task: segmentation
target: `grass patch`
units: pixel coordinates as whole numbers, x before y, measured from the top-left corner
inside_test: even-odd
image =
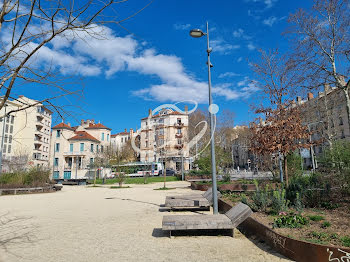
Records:
[[[327,228],[331,226],[331,223],[327,221],[324,221],[321,226],[323,228]]]
[[[324,218],[324,217],[320,215],[309,215],[308,218],[313,221],[317,222],[325,219]]]
[[[174,188],[160,187],[162,188],[152,189],[155,190],[172,190],[176,188]]]
[[[118,189],[131,188],[130,186],[120,186],[122,187],[118,186],[111,186],[110,189]]]
[[[144,184],[144,178],[142,177],[127,177],[123,183],[124,184]],[[148,177],[146,181],[146,184],[153,183],[162,182],[164,181],[164,177],[160,176],[161,177]],[[114,184],[118,183],[118,179],[114,178],[110,179],[106,179],[105,181],[105,184]],[[175,181],[179,181],[179,179],[175,176],[168,176],[167,178],[166,176],[166,181],[169,182]],[[96,184],[102,184],[104,180],[100,179],[96,179]],[[93,180],[91,180],[90,183],[93,183]]]
[[[350,236],[346,236],[342,238],[341,239],[342,245],[346,247],[350,247]]]

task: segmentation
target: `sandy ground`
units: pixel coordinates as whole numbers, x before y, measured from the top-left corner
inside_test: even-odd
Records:
[[[213,261],[287,261],[265,245],[253,242],[236,230],[234,239],[228,236],[178,236],[171,239],[161,231],[161,223],[163,215],[176,215],[177,212],[159,212],[160,205],[164,203],[165,196],[192,192],[186,182],[170,182],[167,187],[176,187],[176,190],[160,191],[152,190],[159,187],[163,184],[133,185],[128,189],[93,188],[73,186],[65,186],[61,192],[54,193],[10,196],[0,196],[0,262],[9,262],[32,261],[38,262],[61,261],[67,262],[132,261]]]

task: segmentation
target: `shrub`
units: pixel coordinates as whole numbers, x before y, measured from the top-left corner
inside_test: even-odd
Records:
[[[350,247],[350,236],[346,236],[342,238],[341,239],[342,245],[346,247]]]
[[[29,170],[21,172],[13,173],[6,173],[1,175],[0,178],[0,185],[3,187],[12,187],[33,186],[40,186],[50,182],[49,178],[50,172],[50,171],[38,168],[33,168]]]
[[[225,182],[226,183],[231,181],[231,177],[230,174],[225,174],[221,177],[223,178],[223,182]]]
[[[313,221],[317,222],[325,219],[323,218],[325,217],[318,215],[309,215],[308,218]]]
[[[308,219],[299,214],[296,214],[292,212],[288,214],[284,212],[280,214],[280,216],[274,219],[274,227],[283,228],[281,227],[294,228],[299,228],[303,226],[308,224]]]
[[[257,189],[251,197],[252,203],[252,209],[256,211],[262,211],[266,212],[268,206],[269,207],[271,205],[271,201],[269,195],[269,191],[268,186],[267,184],[264,190],[261,190],[259,189],[257,181],[254,181],[255,184]]]
[[[241,194],[241,201],[242,203],[247,205],[251,207],[252,208],[250,204],[248,203],[248,199],[246,195],[245,194]]]
[[[327,228],[331,226],[331,223],[327,221],[324,221],[321,226],[323,228]]]
[[[277,190],[273,191],[272,202],[272,212],[276,214],[278,214],[282,211],[287,211],[290,202],[288,201],[286,197],[286,193],[285,189],[279,189],[281,190]]]

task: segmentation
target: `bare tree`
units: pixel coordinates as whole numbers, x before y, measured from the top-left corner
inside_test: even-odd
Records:
[[[295,94],[299,83],[297,76],[298,72],[294,63],[287,56],[279,54],[277,50],[267,52],[260,51],[261,55],[260,60],[255,63],[251,63],[252,69],[255,73],[257,79],[257,83],[266,96],[269,106],[262,106],[256,110],[256,113],[263,114],[265,118],[265,122],[259,118],[251,124],[252,136],[252,142],[251,147],[252,151],[260,155],[272,154],[277,152],[283,155],[286,184],[288,185],[287,155],[299,148],[308,147],[309,132],[307,127],[303,125],[301,121],[299,107],[294,104],[292,98]]]
[[[350,15],[350,0],[314,0],[313,7],[309,10],[299,9],[289,17],[290,28],[287,32],[291,39],[294,46],[293,60],[299,65],[299,77],[303,82],[305,87],[313,89],[321,87],[326,83],[333,85],[341,89],[346,99],[346,107],[348,119],[350,124],[350,99],[349,94],[350,84],[350,80],[346,83],[344,77],[350,73]]]
[[[66,81],[57,77],[59,73],[56,68],[49,63],[39,64],[35,62],[37,55],[45,50],[53,41],[59,37],[69,39],[92,37],[99,39],[104,39],[100,26],[112,23],[116,24],[122,27],[120,23],[132,17],[148,6],[152,1],[149,2],[139,10],[124,18],[120,18],[116,13],[114,8],[127,0],[98,0],[78,1],[70,0],[66,1],[56,0],[47,1],[33,0],[3,0],[0,7],[0,91],[4,97],[0,102],[0,111],[10,97],[14,88],[19,85],[34,83],[37,85],[42,85],[48,88],[56,88],[53,93],[65,95],[75,93],[65,87]],[[62,108],[56,107],[49,102],[50,98],[40,102],[48,102],[57,111]]]
[[[4,165],[5,166],[7,166],[9,170],[9,172],[20,172],[25,170],[28,166],[28,162],[30,158],[30,153],[28,149],[24,148],[19,148],[14,151],[13,156],[10,157],[12,158],[7,158],[3,159]]]

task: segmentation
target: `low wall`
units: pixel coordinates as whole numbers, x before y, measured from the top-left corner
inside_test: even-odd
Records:
[[[26,188],[0,188],[0,196],[4,194],[4,193],[17,195],[15,194],[20,193],[25,194],[27,193],[40,192],[42,193],[47,192],[51,192],[56,191],[56,190],[55,186],[51,185],[49,186],[40,187]]]
[[[235,191],[239,192],[250,191],[256,191],[256,186],[253,184],[242,184],[236,183],[238,184],[224,184],[218,185],[218,189],[222,191]],[[207,190],[211,187],[211,184],[198,184],[195,182],[191,182],[191,189],[196,190],[206,191]]]
[[[253,235],[264,241],[279,253],[289,258],[299,262],[327,262],[331,261],[340,262],[346,262],[350,261],[350,248],[344,248],[310,243],[303,241],[294,239],[281,235],[250,217],[239,225],[238,229],[247,236]],[[221,199],[219,199],[219,210],[223,213],[227,212],[232,206],[228,203]]]

